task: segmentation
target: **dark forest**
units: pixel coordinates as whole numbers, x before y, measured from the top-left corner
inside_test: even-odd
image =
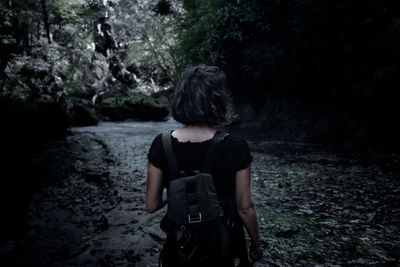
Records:
[[[229,91],[234,101],[235,117],[226,130],[246,140],[253,156],[252,185],[265,257],[255,266],[397,266],[400,261],[400,174],[399,163],[400,137],[398,93],[400,86],[400,2],[388,0],[155,0],[0,0],[0,67],[1,177],[0,192],[3,217],[0,232],[0,266],[157,266],[158,254],[165,238],[158,225],[162,212],[148,215],[144,209],[144,200],[148,149],[155,135],[181,127],[170,115],[170,99],[176,82],[183,70],[199,63],[219,66],[227,73]]]

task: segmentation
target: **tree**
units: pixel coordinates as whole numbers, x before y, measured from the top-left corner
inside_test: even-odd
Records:
[[[41,0],[42,13],[45,30],[46,32],[46,36],[48,40],[48,43],[51,44],[51,35],[50,31],[49,18],[47,6],[46,0]]]

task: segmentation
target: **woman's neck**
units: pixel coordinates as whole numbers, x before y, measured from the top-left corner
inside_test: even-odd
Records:
[[[214,135],[216,131],[216,129],[208,125],[187,125],[177,130],[173,131],[172,135],[177,138],[180,142],[184,142],[188,141],[195,142],[202,142],[211,139]]]
[[[185,125],[185,126],[181,128],[184,129],[189,129],[204,130],[210,130],[214,129],[214,128],[206,124],[197,124],[195,125]]]

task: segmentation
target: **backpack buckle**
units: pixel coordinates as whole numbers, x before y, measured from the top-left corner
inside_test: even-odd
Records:
[[[189,223],[197,223],[201,222],[202,219],[200,211],[197,215],[198,216],[191,217],[190,213],[188,216]]]

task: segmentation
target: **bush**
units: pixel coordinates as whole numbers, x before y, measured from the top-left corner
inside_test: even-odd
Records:
[[[168,116],[169,112],[169,108],[168,99],[165,97],[154,98],[143,94],[135,94],[131,96],[110,96],[102,99],[99,103],[96,108],[100,115],[106,119],[113,121],[118,121],[130,119],[153,120],[163,120]]]

